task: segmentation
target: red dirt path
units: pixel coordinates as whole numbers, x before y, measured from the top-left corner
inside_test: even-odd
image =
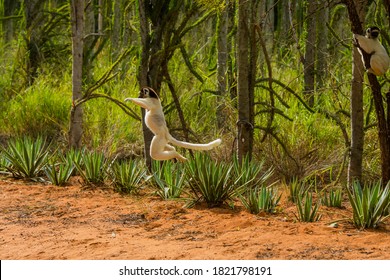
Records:
[[[149,194],[140,196],[122,196],[109,190],[92,190],[84,189],[77,183],[67,187],[33,184],[3,178],[0,182],[0,259],[201,259],[306,259],[390,259],[390,223],[388,219],[379,229],[360,231],[356,229],[347,221],[338,222],[336,228],[328,225],[333,221],[345,217],[352,217],[350,209],[338,209],[322,207],[322,219],[315,223],[299,223],[294,216],[295,206],[282,197],[280,213],[256,216],[249,213],[239,205],[234,208],[209,208],[200,206],[190,209],[184,209],[182,201],[163,201]]]

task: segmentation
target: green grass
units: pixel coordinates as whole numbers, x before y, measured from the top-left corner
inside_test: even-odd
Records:
[[[51,138],[60,136],[66,131],[68,126],[71,102],[70,93],[71,95],[70,87],[64,83],[57,86],[52,85],[46,81],[42,78],[37,80],[35,84],[19,94],[9,101],[6,109],[1,112],[4,121],[1,125],[2,131],[10,135],[17,136],[28,135],[32,137],[36,137],[40,135],[44,135]]]

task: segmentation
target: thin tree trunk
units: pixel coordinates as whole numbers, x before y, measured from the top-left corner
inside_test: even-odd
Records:
[[[43,0],[30,0],[28,1],[24,1],[25,5],[26,23],[27,37],[26,35],[27,53],[28,58],[27,61],[27,84],[32,85],[36,77],[38,72],[38,68],[40,61],[40,47],[41,43],[40,34],[40,27],[45,23],[41,22],[38,26],[37,22],[39,21],[38,16],[42,11]]]
[[[218,93],[220,97],[220,101],[217,108],[217,122],[218,128],[223,129],[226,125],[226,117],[224,113],[224,97],[226,96],[227,88],[227,70],[228,48],[228,42],[227,44],[228,36],[228,24],[229,4],[229,0],[225,0],[225,6],[223,10],[218,13],[217,43],[218,53],[217,77],[218,87]]]
[[[122,19],[123,9],[122,0],[114,0],[112,29],[111,34],[111,50],[113,61],[116,61],[119,56],[119,54],[123,45],[122,44],[123,40],[121,40],[121,32],[122,28],[121,27]]]
[[[146,4],[144,0],[139,0],[138,6],[139,6],[140,27],[140,31],[142,47],[141,59],[140,64],[138,80],[141,87],[148,86],[148,68],[150,57],[149,47],[150,45],[150,32],[149,23],[146,14]],[[142,127],[144,140],[144,144],[145,162],[147,167],[151,172],[152,168],[152,160],[150,154],[150,149],[151,141],[153,137],[153,133],[148,129],[145,123],[144,116],[145,118],[145,110],[141,108],[142,120]]]
[[[362,163],[364,140],[364,122],[363,99],[363,91],[364,71],[364,67],[361,61],[361,57],[357,49],[353,49],[353,67],[352,71],[353,77],[351,88],[350,99],[351,127],[351,136],[350,159],[348,169],[348,184],[350,185],[356,180],[361,181],[362,177]]]
[[[375,75],[368,72],[368,78],[370,83],[373,96],[376,113],[378,124],[378,132],[379,142],[381,154],[381,173],[382,181],[385,185],[390,179],[390,129],[388,126],[389,122],[388,121],[389,116],[386,117],[385,109],[383,102],[384,99],[381,92],[381,87]]]
[[[328,52],[327,48],[328,42],[328,29],[326,25],[328,21],[329,17],[329,11],[328,2],[320,0],[316,0],[318,4],[317,21],[317,64],[316,62],[317,68],[316,75],[317,93],[318,95],[318,89],[322,88],[327,78],[327,64]]]
[[[236,30],[237,26],[235,22],[236,16],[236,1],[229,1],[230,5],[227,7],[228,11],[228,31],[229,29],[227,49],[228,53],[228,68],[227,73],[228,89],[231,100],[236,100],[237,94],[237,81],[236,72],[237,74],[236,67],[237,67],[235,61],[236,61],[235,57],[236,53],[235,48]]]
[[[19,1],[11,0],[4,0],[4,4],[3,2],[4,8],[4,12],[3,16],[4,18],[1,22],[2,26],[3,34],[4,41],[7,43],[11,41],[14,37],[15,34],[14,29],[14,24],[15,18],[13,18],[14,14],[16,10],[20,5],[21,4],[17,2]],[[7,19],[5,18],[10,17]]]
[[[246,0],[239,0],[238,5],[239,5],[238,12],[238,40],[237,53],[238,75],[238,120],[237,124],[238,128],[238,142],[237,146],[238,150],[238,158],[241,163],[246,156],[251,157],[253,142],[253,130],[254,124],[250,122],[252,118],[251,113],[251,106],[250,74],[250,65],[249,60],[250,48],[249,50],[250,42],[250,23],[249,25],[250,14],[249,10],[250,2]]]
[[[387,13],[387,17],[390,24],[390,0],[382,0],[384,1],[384,5],[386,9]]]
[[[348,184],[351,185],[356,180],[361,181],[362,177],[362,160],[364,141],[364,129],[363,94],[364,71],[364,67],[357,49],[354,47],[353,54],[353,64],[352,68],[353,78],[351,88],[351,101],[350,105],[351,117],[351,136],[350,159],[348,169]],[[362,24],[365,14],[365,9],[367,2],[366,0],[362,1],[356,1],[356,6],[353,0],[344,0],[347,7],[350,19],[352,32],[362,34],[363,32]]]
[[[307,17],[306,21],[307,29],[306,48],[304,62],[304,92],[307,102],[311,108],[314,106],[315,77],[315,61],[316,57],[315,56],[316,52],[315,47],[316,49],[316,19],[317,1],[308,1],[307,12]]]
[[[71,0],[71,11],[72,45],[72,56],[73,60],[72,65],[72,95],[73,105],[78,99],[82,98],[82,90],[83,64],[83,54],[84,44],[83,40],[84,36],[84,0]],[[69,139],[69,145],[73,148],[79,148],[81,147],[83,131],[83,112],[82,105],[77,106],[72,106],[70,118]]]

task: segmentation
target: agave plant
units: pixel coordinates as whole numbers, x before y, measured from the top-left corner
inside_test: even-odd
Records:
[[[239,178],[234,177],[233,166],[234,165],[221,162],[218,163],[213,161],[206,155],[197,152],[192,160],[189,161],[186,166],[189,178],[189,185],[195,196],[197,201],[205,201],[209,207],[217,207],[223,204],[223,203],[231,201],[235,194]]]
[[[245,186],[246,189],[256,188],[258,186],[265,184],[267,180],[271,177],[273,173],[273,169],[269,169],[264,172],[264,162],[255,162],[250,160],[249,156],[246,156],[240,163],[237,157],[233,157],[234,173],[238,181],[239,186]]]
[[[299,196],[297,198],[297,202],[296,204],[298,212],[298,216],[297,217],[299,221],[304,222],[315,222],[320,220],[321,216],[318,211],[321,203],[317,202],[314,206],[313,203],[313,197],[312,193],[306,192],[304,196],[305,197]],[[304,198],[304,201],[301,199]]]
[[[0,171],[5,171],[9,168],[10,164],[8,160],[7,160],[3,154],[3,153],[0,149]]]
[[[20,178],[35,179],[39,177],[43,171],[48,159],[49,152],[48,151],[48,146],[43,138],[38,137],[35,141],[27,137],[16,139],[17,140],[10,141],[7,148],[2,148],[4,158],[7,163],[5,167],[15,178]]]
[[[61,154],[58,154],[58,156],[54,157],[48,161],[48,163],[46,166],[45,171],[46,175],[52,184],[59,186],[62,186],[66,184],[69,180],[75,168],[74,162],[69,160]]]
[[[73,165],[81,167],[82,170],[84,168],[82,160],[83,158],[84,153],[86,153],[85,149],[75,149],[71,148],[73,149],[68,150],[65,155],[65,159],[68,164],[73,164]],[[72,174],[72,175],[76,175],[78,170],[77,168],[74,168]]]
[[[153,163],[153,182],[157,189],[157,193],[161,198],[165,199],[172,199],[180,197],[186,185],[186,176],[185,170],[182,165],[178,165],[171,161],[166,161],[162,163],[155,161]]]
[[[94,185],[103,184],[106,177],[108,165],[107,160],[102,153],[96,152],[83,152],[81,156],[81,163],[74,161],[75,166],[80,175],[83,179],[86,184]]]
[[[324,192],[322,197],[321,200],[322,204],[329,207],[334,207],[341,208],[342,204],[342,190],[340,189],[332,189],[327,193],[328,192]]]
[[[296,204],[299,198],[302,199],[303,195],[304,197],[308,191],[309,187],[309,186],[306,185],[306,181],[302,181],[296,178],[294,178],[292,182],[289,185],[289,200]]]
[[[360,229],[369,228],[374,228],[378,226],[389,214],[390,200],[390,182],[382,190],[381,183],[376,183],[371,186],[367,185],[362,188],[359,182],[355,181],[352,186],[352,191],[348,187],[347,190],[348,195],[353,211],[353,223],[356,227]]]
[[[257,214],[261,212],[274,213],[282,195],[278,195],[276,191],[271,187],[260,186],[260,188],[256,187],[247,189],[247,191],[242,194],[238,194],[239,197],[244,207],[253,214]]]
[[[145,177],[146,171],[144,168],[140,168],[140,163],[137,161],[125,161],[121,162],[115,161],[111,167],[110,175],[112,176],[112,180],[114,185],[114,190],[120,193],[124,194],[128,194],[133,193],[138,191],[142,185],[142,181]]]

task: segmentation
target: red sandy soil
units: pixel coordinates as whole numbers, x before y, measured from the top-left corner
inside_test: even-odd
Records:
[[[344,218],[351,218],[352,214],[346,201],[344,209],[321,207],[322,219],[315,223],[299,223],[295,217],[296,207],[283,196],[278,214],[255,215],[248,213],[238,202],[234,210],[228,207],[208,209],[205,205],[189,209],[183,208],[183,201],[163,201],[150,193],[137,196],[122,196],[110,190],[84,188],[76,182],[66,187],[36,184],[4,178],[0,182],[0,259],[144,259],[148,260],[175,259],[278,259],[308,260],[317,259],[390,259],[390,221],[388,220],[377,229],[360,231]],[[341,219],[345,219],[334,224],[331,223]]]

